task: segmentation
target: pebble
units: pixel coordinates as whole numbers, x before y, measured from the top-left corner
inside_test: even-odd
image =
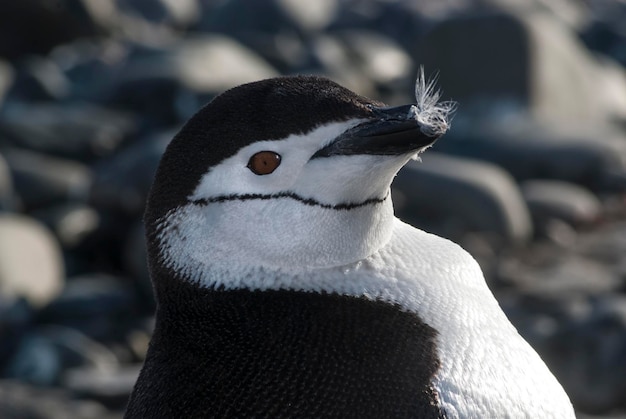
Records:
[[[0,116],[0,133],[4,134],[14,146],[28,149],[75,160],[89,162],[113,153],[117,149],[130,137],[135,134],[137,126],[132,115],[90,104],[46,104],[16,104],[6,107]]]
[[[5,211],[11,209],[13,206],[13,181],[11,175],[10,170],[0,151],[0,211]]]
[[[64,269],[60,246],[48,229],[40,223],[29,217],[14,214],[0,213],[0,293],[5,297],[17,298],[22,297],[35,307],[40,307],[46,304],[58,295],[63,287]]]
[[[74,202],[87,202],[89,191],[92,181],[92,175],[90,169],[82,163],[72,160],[54,157],[44,154],[23,149],[14,148],[3,151],[12,175],[16,194],[20,199],[24,209],[31,210],[67,201]]]
[[[607,88],[600,81],[604,73],[595,58],[587,52],[575,33],[560,22],[553,15],[526,7],[521,9],[511,9],[505,12],[476,13],[445,20],[425,38],[419,56],[427,68],[439,69],[441,84],[446,87],[446,94],[470,106],[492,106],[496,109],[504,103],[512,103],[519,108],[541,119],[558,120],[568,119],[607,120],[626,117],[626,77],[611,81],[611,87]]]
[[[577,185],[560,181],[531,180],[521,183],[521,191],[535,221],[536,226],[544,224],[552,219],[559,219],[573,226],[588,226],[598,221],[602,214],[602,205],[598,198],[588,190]]]
[[[509,175],[498,167],[483,162],[444,155],[431,151],[419,162],[410,162],[399,173],[393,183],[394,200],[399,218],[423,227],[425,223],[429,230],[440,228],[436,232],[450,238],[458,238],[470,232],[488,232],[496,234],[504,243],[526,243],[532,235],[532,226],[529,213],[517,185]]]

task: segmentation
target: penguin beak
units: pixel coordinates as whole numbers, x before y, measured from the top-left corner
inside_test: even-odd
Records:
[[[373,155],[400,155],[414,153],[433,144],[445,131],[424,130],[418,121],[417,107],[413,105],[404,105],[399,107],[383,108],[372,107],[372,118],[344,132],[332,142],[315,153],[312,158],[328,157],[342,155],[368,154]]]

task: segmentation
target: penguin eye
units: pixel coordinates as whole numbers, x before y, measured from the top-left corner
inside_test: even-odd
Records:
[[[262,151],[253,155],[248,162],[247,167],[254,173],[258,175],[266,175],[272,173],[280,164],[281,160],[281,156],[275,152],[269,151]]]

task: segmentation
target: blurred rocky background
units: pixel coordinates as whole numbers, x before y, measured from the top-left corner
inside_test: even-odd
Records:
[[[324,74],[359,93],[397,105],[411,102],[418,65],[438,76],[445,98],[460,102],[451,132],[423,156],[423,163],[412,162],[397,177],[393,194],[398,215],[415,225],[461,243],[480,261],[489,283],[514,324],[543,357],[569,393],[581,418],[626,418],[626,38],[626,1],[622,0],[23,0],[0,2],[0,418],[120,418],[150,339],[154,306],[146,265],[141,219],[144,201],[162,151],[182,123],[217,93],[241,83],[283,74]]]

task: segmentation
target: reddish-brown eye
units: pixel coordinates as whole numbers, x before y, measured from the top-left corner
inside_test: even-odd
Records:
[[[252,172],[258,175],[266,175],[272,173],[280,164],[281,160],[281,156],[275,152],[269,151],[262,151],[253,155],[250,159],[247,166]]]

